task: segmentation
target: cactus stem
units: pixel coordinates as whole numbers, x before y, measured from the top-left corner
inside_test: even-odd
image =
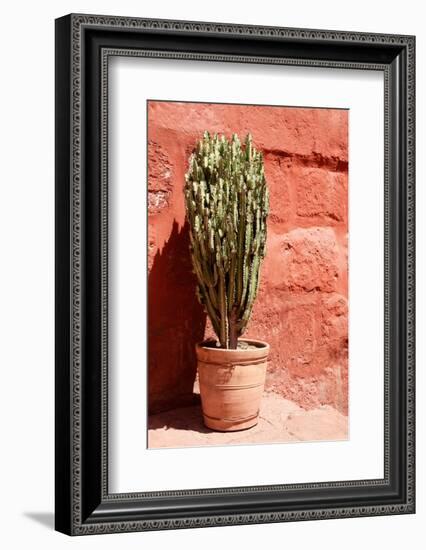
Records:
[[[238,346],[238,337],[242,335],[249,321],[258,289],[260,264],[265,255],[266,223],[269,207],[269,199],[263,164],[263,155],[255,149],[250,133],[241,141],[236,133],[229,138],[205,131],[189,160],[189,168],[185,175],[184,194],[187,218],[190,226],[190,250],[194,272],[199,282],[197,294],[210,319],[222,347],[234,349]]]

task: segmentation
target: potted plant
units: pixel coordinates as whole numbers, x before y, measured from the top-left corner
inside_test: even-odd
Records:
[[[233,431],[249,428],[257,424],[261,397],[263,392],[269,347],[265,342],[241,338],[248,324],[259,285],[259,268],[265,252],[269,198],[264,172],[263,155],[252,145],[252,138],[249,133],[242,144],[235,133],[229,141],[225,136],[213,135],[206,131],[190,158],[184,189],[187,219],[190,227],[190,249],[194,271],[198,280],[197,297],[207,312],[218,341],[206,341],[196,346],[199,380],[204,423],[209,428],[221,431]]]

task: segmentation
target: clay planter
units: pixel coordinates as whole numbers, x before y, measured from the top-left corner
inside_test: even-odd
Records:
[[[208,428],[219,431],[235,431],[249,428],[257,424],[261,399],[264,387],[269,347],[267,343],[254,340],[245,339],[240,341],[256,347],[247,349],[226,349],[213,347],[211,343],[204,343],[196,345],[200,390],[204,422]]]

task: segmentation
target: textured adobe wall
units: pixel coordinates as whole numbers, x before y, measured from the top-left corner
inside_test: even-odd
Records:
[[[190,402],[196,367],[193,345],[212,330],[195,297],[195,279],[191,272],[182,188],[189,155],[196,141],[205,131],[244,135],[251,131],[255,146],[264,152],[266,174],[271,196],[271,210],[268,223],[267,255],[261,269],[261,286],[247,335],[269,341],[271,348],[266,387],[307,408],[329,403],[346,414],[348,398],[347,269],[348,111],[341,110],[161,102],[150,101],[148,105],[148,134],[149,284],[149,400],[151,412]]]

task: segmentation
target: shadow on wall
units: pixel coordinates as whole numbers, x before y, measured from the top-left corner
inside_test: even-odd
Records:
[[[179,406],[194,404],[200,398],[193,393],[196,370],[195,344],[203,340],[206,322],[206,315],[195,296],[196,279],[193,273],[189,249],[189,227],[187,223],[181,228],[174,220],[169,239],[155,255],[148,279],[148,412],[152,414]]]

